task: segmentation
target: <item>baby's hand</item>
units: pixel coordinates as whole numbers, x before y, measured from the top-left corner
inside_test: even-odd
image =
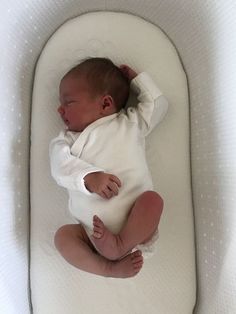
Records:
[[[99,195],[103,198],[105,199],[109,199],[116,195],[118,195],[119,189],[117,189],[121,187],[121,183],[119,179],[119,178],[114,175],[106,173],[100,172],[92,172],[94,173],[90,173],[84,177],[85,186],[91,193],[95,193]]]
[[[125,76],[128,78],[129,82],[138,75],[137,72],[136,72],[128,66],[123,64],[124,65],[120,65],[120,69],[124,75]]]

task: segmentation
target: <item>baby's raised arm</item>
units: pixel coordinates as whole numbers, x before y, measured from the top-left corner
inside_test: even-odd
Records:
[[[120,68],[122,72],[129,80],[131,85],[132,90],[136,93],[139,102],[136,107],[132,107],[127,109],[127,115],[132,121],[137,123],[143,135],[145,136],[150,133],[157,124],[161,122],[165,115],[167,111],[168,107],[168,102],[166,98],[162,93],[156,84],[149,75],[145,71],[139,74],[128,66],[126,65],[121,65]]]

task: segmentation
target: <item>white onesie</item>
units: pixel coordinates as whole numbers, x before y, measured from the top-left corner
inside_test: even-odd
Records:
[[[145,137],[163,118],[167,112],[168,102],[161,92],[147,73],[143,72],[131,80],[131,87],[138,95],[138,105],[108,116],[98,119],[79,133],[66,130],[60,132],[59,136],[52,140],[49,148],[50,152],[51,172],[53,177],[59,185],[68,189],[69,195],[69,209],[72,214],[84,227],[90,239],[93,232],[93,216],[96,214],[113,233],[118,233],[124,224],[132,206],[139,195],[148,190],[153,190],[152,180],[147,165],[145,151]],[[90,193],[85,187],[83,178],[89,173],[100,171],[113,174],[119,178],[122,185],[119,190],[119,194],[107,200],[94,193]]]

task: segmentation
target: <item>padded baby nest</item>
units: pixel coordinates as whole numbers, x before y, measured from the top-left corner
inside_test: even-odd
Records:
[[[93,313],[96,306],[96,313],[177,313],[191,313],[195,303],[195,256],[193,218],[190,183],[188,91],[185,74],[175,49],[163,32],[155,26],[137,17],[121,13],[99,12],[84,15],[69,21],[57,30],[44,48],[37,65],[35,76],[32,105],[31,144],[31,288],[34,313],[75,313]],[[160,227],[160,237],[157,244],[156,255],[150,260],[145,261],[142,271],[135,277],[124,280],[120,279],[104,278],[82,272],[66,263],[54,248],[53,239],[56,230],[62,225],[68,223],[75,223],[68,211],[68,196],[66,191],[57,185],[50,176],[48,149],[49,142],[64,126],[57,112],[58,102],[58,87],[61,78],[70,68],[88,56],[103,56],[111,58],[116,64],[128,64],[139,72],[144,71],[149,72],[170,103],[168,115],[147,139],[147,156],[155,187],[165,200],[165,208]],[[135,102],[134,94],[129,103]],[[129,34],[125,34],[128,28]]]
[[[31,284],[31,262],[30,255],[36,256],[36,247],[30,248],[30,223],[31,207],[30,196],[31,184],[29,176],[30,168],[30,136],[32,93],[35,66],[45,44],[55,31],[68,20],[89,12],[102,11],[125,12],[143,19],[161,28],[176,48],[188,80],[190,125],[191,188],[193,197],[197,286],[196,301],[193,313],[202,314],[221,314],[236,313],[236,272],[235,267],[236,245],[235,186],[236,179],[235,145],[236,131],[235,125],[236,37],[236,2],[231,0],[206,1],[130,0],[93,0],[89,1],[79,0],[64,1],[54,0],[0,0],[0,7],[2,15],[0,29],[1,46],[0,63],[1,120],[0,127],[0,192],[0,208],[1,212],[0,229],[0,312],[6,314],[28,314],[40,309],[30,301],[37,283]],[[50,229],[41,244],[42,258],[49,255],[42,268],[48,272],[56,272],[56,268],[64,274],[65,269],[56,263],[53,269],[55,255],[50,255],[52,251],[52,243],[48,243],[48,233],[54,231]],[[49,286],[41,294],[42,304],[51,297],[54,304],[60,304],[66,282],[55,277],[56,283]],[[157,246],[160,252],[164,238],[168,240],[165,227],[170,216],[166,210],[161,223],[161,236]],[[118,296],[121,314],[127,305],[126,292],[131,286],[126,284]],[[157,130],[158,135],[169,123],[174,109],[173,102],[166,118]],[[151,272],[148,291],[156,298],[163,287],[156,288],[152,284]],[[96,300],[108,290],[114,289],[111,281],[106,289],[99,291],[98,295],[92,295],[88,302]],[[73,292],[78,288],[77,282],[71,285],[71,274],[67,282],[75,299],[79,296]],[[56,223],[51,224],[52,219],[43,215],[40,221],[54,228]],[[89,286],[82,294],[87,300],[91,290]],[[47,139],[43,145],[45,150],[39,157],[46,156]],[[165,289],[179,289],[166,282]],[[144,296],[137,290],[137,298],[144,302]],[[60,125],[58,119],[54,128],[55,135]],[[69,313],[74,310],[74,303],[67,308]],[[42,239],[44,229],[36,231],[42,235],[37,238]],[[96,303],[92,312],[98,312]],[[84,313],[79,306],[77,313]],[[63,196],[65,211],[67,203]],[[40,287],[45,287],[40,279]],[[53,263],[47,263],[51,257]],[[160,77],[153,77],[157,82]],[[99,302],[99,309],[104,307]],[[52,283],[51,276],[47,282]],[[46,182],[52,179],[49,175]],[[126,28],[125,35],[130,32]]]

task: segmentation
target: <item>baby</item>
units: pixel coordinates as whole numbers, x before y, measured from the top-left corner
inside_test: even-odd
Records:
[[[60,85],[60,105],[58,111],[67,127],[59,136],[50,142],[50,153],[51,173],[58,184],[69,190],[69,210],[79,223],[61,227],[55,234],[55,245],[59,252],[68,262],[81,270],[103,276],[121,278],[131,277],[136,275],[143,266],[143,252],[152,250],[152,245],[157,237],[159,223],[163,208],[163,201],[159,194],[153,191],[152,181],[147,165],[145,154],[145,137],[165,116],[168,106],[168,102],[147,73],[138,74],[127,65],[116,66],[108,58],[91,58],[84,61],[69,71],[62,79]],[[135,107],[124,108],[128,98],[130,86],[137,93],[139,104]]]

